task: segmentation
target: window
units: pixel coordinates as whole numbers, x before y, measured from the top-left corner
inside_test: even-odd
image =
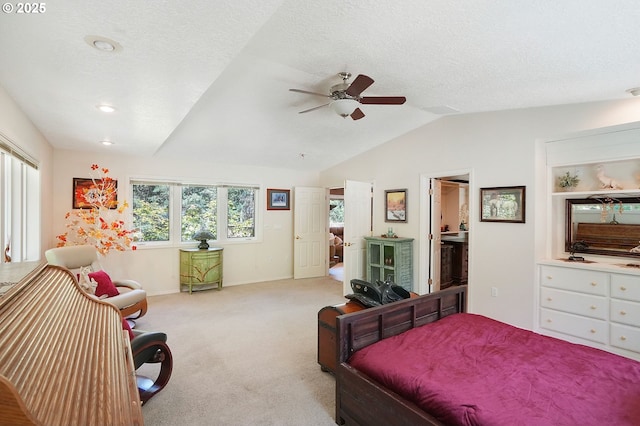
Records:
[[[144,182],[132,181],[133,203],[133,224],[137,231],[133,238],[139,242],[152,244],[161,243],[180,243],[193,242],[193,235],[202,228],[214,233],[216,241],[251,240],[256,238],[256,201],[259,188],[251,186],[199,185],[159,182]]]
[[[255,237],[255,189],[251,188],[245,188],[231,187],[227,189],[227,238],[238,238]]]
[[[167,184],[158,184],[134,183],[132,191],[133,195],[132,199],[133,207],[133,220],[135,232],[134,239],[141,242],[170,242],[170,186]]]
[[[0,134],[0,237],[3,254],[0,263],[26,261],[40,259],[40,178],[37,163],[19,150],[7,138]]]
[[[181,209],[181,241],[193,241],[192,237],[199,229],[203,228],[212,232],[217,240],[217,187],[213,186],[182,186]]]

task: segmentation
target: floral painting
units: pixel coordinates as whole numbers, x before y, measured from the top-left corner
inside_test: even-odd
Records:
[[[81,178],[73,178],[73,209],[86,209],[97,208],[97,206],[103,206],[110,209],[117,209],[117,181],[107,177],[101,179]]]
[[[84,179],[74,178],[73,209],[65,214],[67,232],[57,235],[58,247],[64,246],[89,244],[95,246],[98,252],[104,255],[112,250],[123,251],[131,247],[133,230],[127,228],[124,218],[124,212],[128,205],[127,201],[117,204],[117,182],[108,176],[109,170],[105,168],[100,168],[96,163],[91,166],[92,172],[98,172],[102,175],[96,178]]]

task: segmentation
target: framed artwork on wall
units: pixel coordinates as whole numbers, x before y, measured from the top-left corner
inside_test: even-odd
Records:
[[[117,180],[109,179],[73,178],[73,209],[89,209],[99,207],[106,207],[110,209],[117,209]]]
[[[525,186],[513,186],[509,187],[502,187],[480,188],[480,194],[481,206],[480,210],[481,214],[480,221],[485,222],[524,223],[525,223]]]
[[[267,189],[267,210],[290,210],[290,190],[286,189]]]
[[[407,189],[397,189],[393,190],[385,190],[385,222],[407,222]]]

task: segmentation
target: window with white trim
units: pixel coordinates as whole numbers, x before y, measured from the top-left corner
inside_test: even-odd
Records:
[[[173,182],[132,181],[133,226],[135,230],[134,238],[141,245],[193,243],[193,236],[199,229],[206,229],[215,235],[215,242],[256,240],[256,207],[259,190],[258,186],[184,184]]]
[[[3,253],[0,263],[30,261],[39,259],[41,243],[40,238],[40,179],[37,161],[32,159],[13,144],[4,135],[0,134],[0,238]]]

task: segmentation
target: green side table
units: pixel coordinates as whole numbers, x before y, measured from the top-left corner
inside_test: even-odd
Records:
[[[222,290],[223,280],[223,248],[210,248],[208,249],[180,249],[180,288],[182,292],[183,286],[188,286],[189,293],[192,293],[193,287],[210,288],[217,285],[218,290]]]

